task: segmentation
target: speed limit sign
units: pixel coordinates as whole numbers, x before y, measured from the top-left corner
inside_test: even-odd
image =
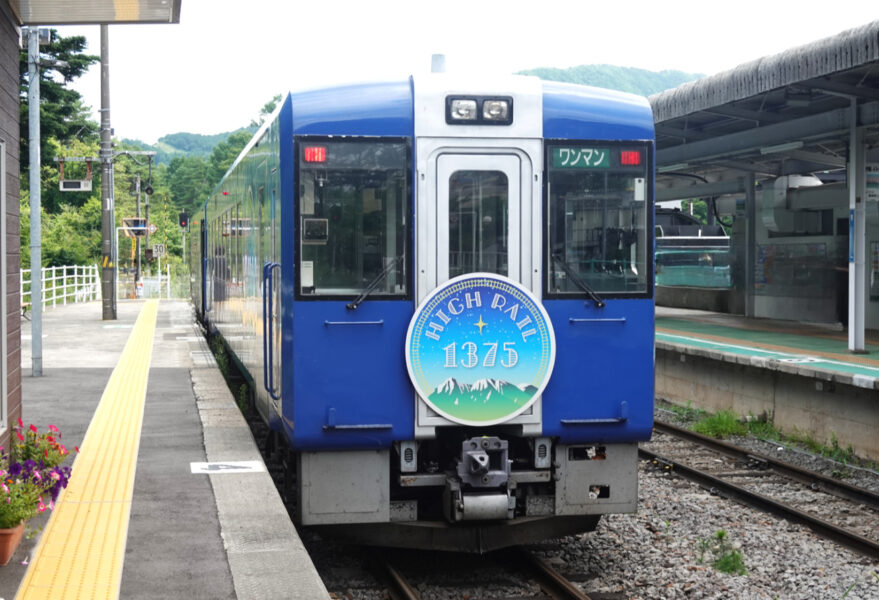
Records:
[[[165,244],[153,244],[153,257],[161,257],[165,255]]]

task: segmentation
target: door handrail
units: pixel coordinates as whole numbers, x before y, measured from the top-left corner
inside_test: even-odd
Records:
[[[273,312],[273,271],[282,266],[278,263],[272,262],[266,262],[263,266],[263,361],[264,388],[273,400],[280,400],[280,392],[275,390],[273,368],[274,355],[273,338],[274,321]]]

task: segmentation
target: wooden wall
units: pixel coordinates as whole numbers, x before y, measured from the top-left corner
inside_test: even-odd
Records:
[[[20,283],[19,146],[19,60],[20,42],[18,25],[13,19],[6,0],[0,0],[0,75],[0,137],[6,142],[6,194],[2,201],[7,218],[7,228],[5,232],[7,244],[7,280],[0,290],[7,298],[7,334],[8,352],[5,358],[7,366],[7,426],[0,434],[0,445],[8,450],[11,427],[21,416],[21,342]]]

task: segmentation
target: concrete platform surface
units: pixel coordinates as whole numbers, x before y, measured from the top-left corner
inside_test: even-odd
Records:
[[[656,306],[656,348],[681,351],[686,353],[819,379],[870,389],[879,389],[879,332],[869,330],[865,337],[865,354],[849,353],[847,333],[838,326],[752,318],[704,311],[661,307]]]
[[[205,342],[193,320],[191,308],[183,301],[161,301],[158,307],[124,559],[118,598],[220,598],[285,598],[311,600],[329,597],[311,562],[265,468],[249,430],[223,380]],[[29,322],[22,322],[22,359],[23,419],[26,426],[32,422],[43,432],[51,423],[61,430],[63,443],[70,448],[80,444],[144,303],[140,301],[120,301],[116,321],[102,321],[100,302],[55,307],[43,313],[43,376],[33,378]],[[37,529],[49,519],[47,513],[28,523],[36,535],[24,541],[8,565],[0,569],[0,598],[14,598],[41,535]],[[214,463],[218,461],[256,461],[254,472],[233,472],[223,469],[193,474],[193,463]]]

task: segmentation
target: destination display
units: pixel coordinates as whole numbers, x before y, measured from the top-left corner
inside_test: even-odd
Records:
[[[579,147],[552,147],[552,167],[566,169],[581,169],[610,168],[611,165],[610,160],[611,149],[607,148]]]

